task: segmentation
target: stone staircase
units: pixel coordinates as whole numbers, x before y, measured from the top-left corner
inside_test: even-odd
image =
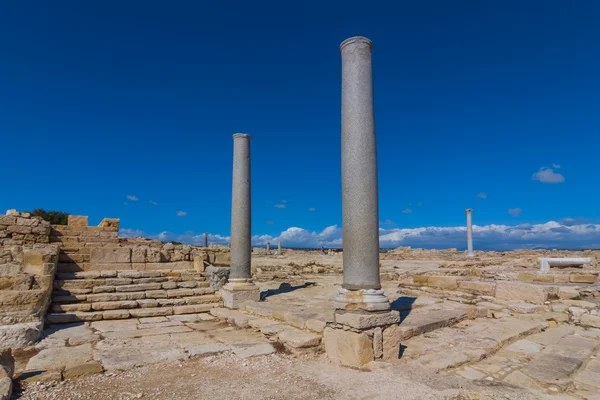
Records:
[[[209,283],[204,275],[194,270],[161,271],[115,270],[104,270],[67,273],[58,273],[54,282],[50,311],[46,318],[49,323],[70,323],[80,321],[93,321],[189,314],[208,312],[212,309],[221,305],[219,293],[209,287]]]

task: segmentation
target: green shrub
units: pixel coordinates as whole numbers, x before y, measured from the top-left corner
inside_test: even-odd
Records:
[[[67,225],[69,213],[58,211],[48,211],[41,209],[36,209],[31,212],[31,216],[38,216],[54,225]]]

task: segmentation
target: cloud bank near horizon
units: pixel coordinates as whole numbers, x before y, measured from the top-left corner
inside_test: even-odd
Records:
[[[552,221],[542,224],[522,224],[514,226],[492,224],[483,226],[473,225],[473,241],[476,250],[501,250],[551,248],[571,249],[600,248],[600,224],[593,224],[583,220],[565,219],[558,222]],[[463,250],[466,246],[466,227],[433,227],[380,229],[380,247],[391,248],[403,246],[432,249],[457,248]],[[265,246],[268,241],[274,246],[280,240],[283,247],[305,248],[332,247],[342,247],[342,229],[336,225],[326,227],[320,232],[311,231],[298,227],[290,227],[276,236],[268,235],[256,235],[252,237],[252,246]],[[204,245],[204,234],[195,234],[191,232],[180,234],[165,231],[157,234],[149,234],[140,230],[123,228],[118,232],[121,237],[131,238],[140,237],[165,241],[175,241],[187,244]],[[227,245],[230,237],[218,234],[208,234],[209,243]]]

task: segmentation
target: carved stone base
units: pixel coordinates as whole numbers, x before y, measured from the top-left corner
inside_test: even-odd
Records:
[[[339,293],[334,300],[334,308],[342,310],[354,310],[377,311],[385,311],[390,310],[390,303],[388,298],[384,294],[383,290],[379,289],[371,289],[351,290],[340,288]]]
[[[242,303],[249,301],[260,301],[260,289],[251,280],[241,279],[231,279],[221,290],[221,296],[224,307],[235,309],[239,308]]]

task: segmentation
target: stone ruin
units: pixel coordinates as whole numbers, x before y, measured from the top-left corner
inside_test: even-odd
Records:
[[[378,236],[378,192],[371,63],[372,44],[367,38],[355,37],[342,42],[342,164],[344,252],[329,254],[287,250],[251,252],[250,136],[235,133],[231,239],[231,249],[214,246],[197,247],[118,237],[119,219],[104,219],[97,228],[88,226],[87,216],[70,216],[67,226],[53,226],[27,214],[10,211],[0,219],[0,375],[0,399],[9,398],[13,377],[22,384],[67,379],[108,371],[120,371],[144,365],[230,352],[241,359],[274,353],[277,348],[295,355],[325,355],[331,363],[368,370],[403,368],[462,379],[460,384],[477,388],[518,389],[541,398],[558,393],[577,399],[594,398],[600,389],[600,293],[598,251],[537,251],[487,252],[473,251],[471,209],[467,209],[468,252],[402,248],[380,255]],[[559,265],[539,268],[539,258],[589,258],[589,263]]]

